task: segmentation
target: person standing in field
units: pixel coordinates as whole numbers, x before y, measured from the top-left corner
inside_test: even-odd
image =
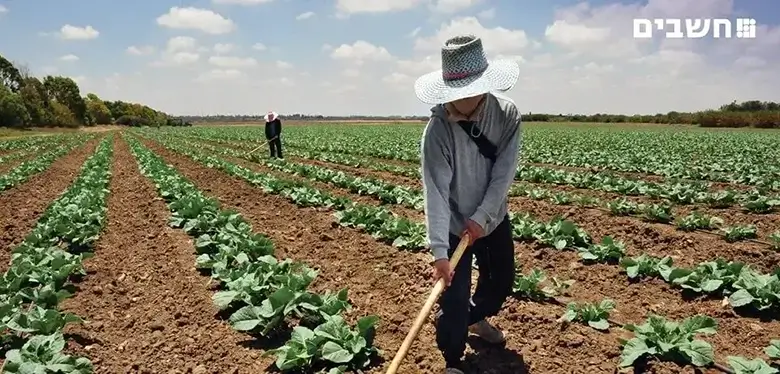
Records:
[[[431,116],[422,136],[421,157],[427,233],[430,248],[434,257],[433,270],[435,280],[442,278],[447,286],[439,301],[440,308],[436,325],[436,340],[446,362],[445,374],[464,374],[462,361],[469,331],[490,344],[504,344],[505,334],[485,320],[496,315],[511,292],[514,279],[514,248],[507,201],[508,191],[514,178],[519,158],[521,116],[513,101],[495,92],[509,90],[515,85],[519,76],[519,64],[510,60],[488,61],[480,38],[472,35],[461,35],[447,40],[441,50],[442,69],[422,76],[415,82],[415,93],[422,102],[433,105]],[[469,246],[454,270],[449,260],[462,237],[467,233],[470,239]],[[471,281],[472,261],[475,256],[479,272],[476,292],[471,297]]]
[[[282,153],[281,133],[282,129],[281,122],[276,112],[269,111],[265,117],[266,122],[265,127],[265,135],[270,148],[270,157],[283,158]]]

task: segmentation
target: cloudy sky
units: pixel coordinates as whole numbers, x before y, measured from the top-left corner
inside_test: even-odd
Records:
[[[93,92],[104,98],[141,102],[173,114],[260,114],[272,109],[280,113],[359,114],[427,114],[427,106],[416,101],[412,84],[419,75],[439,68],[439,52],[442,42],[454,34],[471,33],[481,36],[490,58],[515,58],[521,66],[521,79],[509,94],[523,112],[573,113],[649,113],[710,108],[735,100],[780,100],[780,2],[773,0],[600,0],[585,2],[570,0],[181,0],[112,1],[96,0],[0,0],[0,54],[11,60],[24,63],[37,75],[60,74],[76,78],[84,92]],[[758,24],[756,39],[722,39],[671,40],[660,34],[650,41],[632,38],[632,18],[649,18],[755,18]]]

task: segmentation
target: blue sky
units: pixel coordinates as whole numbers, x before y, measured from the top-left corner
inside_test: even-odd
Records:
[[[85,94],[91,91],[105,98],[137,101],[175,114],[262,113],[271,108],[281,113],[366,114],[425,114],[428,107],[417,100],[412,86],[417,76],[437,68],[438,46],[448,37],[458,33],[474,33],[482,37],[490,57],[515,59],[521,67],[521,79],[509,94],[524,112],[595,112],[647,113],[715,107],[731,100],[762,99],[780,101],[780,75],[768,68],[780,64],[780,3],[768,0],[533,1],[525,0],[329,0],[325,1],[283,0],[222,0],[129,2],[89,0],[38,1],[0,0],[0,36],[0,55],[28,65],[36,75],[57,74],[75,77]],[[756,40],[636,40],[631,38],[631,18],[736,18],[742,16],[756,18],[759,26]],[[63,32],[64,25],[72,25],[71,33]],[[131,45],[142,53],[129,53]],[[184,13],[175,11],[175,7],[188,9]],[[313,16],[295,19],[306,12]]]

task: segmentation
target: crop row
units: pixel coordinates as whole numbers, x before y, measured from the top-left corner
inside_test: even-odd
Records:
[[[37,136],[25,137],[4,141],[0,141],[0,151],[9,151],[23,149],[27,149],[31,147],[50,144],[58,144],[73,137],[70,135],[57,135],[53,136]]]
[[[405,186],[395,185],[376,178],[359,177],[324,167],[287,161],[275,161],[256,154],[249,154],[231,149],[201,143],[191,144],[225,155],[262,163],[266,166],[277,170],[298,175],[346,189],[357,194],[374,196],[384,203],[403,205],[419,211],[423,210],[423,198],[421,190]],[[637,216],[649,222],[670,224],[675,221],[670,205],[660,204],[639,204],[620,198],[607,202],[563,192],[548,195],[545,190],[523,188],[517,185],[510,190],[510,196],[526,196],[537,200],[547,198],[554,204],[565,205],[576,203],[588,206],[597,206],[615,216]],[[750,240],[780,249],[780,232],[769,234],[770,243],[756,240],[758,233],[755,225],[737,226],[725,226],[722,219],[695,211],[677,220],[676,225],[681,231],[692,231],[697,230],[720,236],[725,240],[731,242]],[[711,231],[720,227],[720,232]]]
[[[267,352],[276,355],[276,366],[281,370],[293,370],[306,371],[324,366],[330,368],[329,374],[336,374],[365,368],[379,351],[373,344],[373,336],[378,317],[371,315],[359,319],[353,330],[340,314],[350,308],[346,289],[321,295],[307,291],[318,273],[304,264],[275,258],[273,244],[267,237],[252,232],[252,228],[241,215],[234,211],[222,209],[217,201],[207,197],[191,183],[136,139],[127,137],[131,150],[138,161],[142,173],[155,182],[161,196],[165,199],[172,214],[170,226],[182,229],[195,239],[196,267],[202,271],[207,271],[223,289],[213,295],[215,305],[230,314],[229,323],[237,330],[262,336],[270,336],[286,326],[291,319],[298,319],[298,325],[294,327],[289,341],[283,346]]]
[[[780,188],[780,166],[768,161],[780,156],[772,136],[763,133],[743,132],[716,133],[700,131],[640,131],[622,132],[594,129],[579,129],[529,126],[524,128],[521,164],[539,163],[617,171],[647,173],[672,178],[746,184],[772,189]],[[303,146],[320,151],[345,152],[366,156],[415,162],[419,162],[420,127],[335,126],[319,127],[290,128],[283,139],[287,148]],[[197,128],[189,132],[216,140],[246,141],[255,143],[262,142],[262,133],[249,128],[221,129]]]
[[[57,307],[62,300],[69,297],[75,288],[71,282],[73,277],[86,275],[83,266],[83,259],[91,257],[94,244],[104,226],[112,150],[111,137],[107,137],[99,145],[95,153],[86,160],[78,177],[69,188],[48,207],[24,241],[13,249],[10,265],[0,281],[0,314],[3,348],[8,349],[2,369],[3,373],[69,373],[84,374],[92,372],[92,364],[88,359],[70,356],[63,352],[65,341],[62,330],[66,324],[82,322],[80,317],[59,311]]]
[[[6,190],[16,185],[25,181],[33,175],[46,170],[55,161],[72,150],[82,145],[93,136],[81,136],[72,141],[65,143],[38,156],[22,163],[0,176],[0,191]]]
[[[7,163],[33,155],[45,149],[50,148],[53,144],[43,143],[45,144],[36,144],[15,152],[8,154],[4,156],[0,156],[0,165]]]
[[[663,358],[671,358],[687,350],[692,343],[695,347],[700,345],[701,341],[694,341],[693,335],[706,329],[714,329],[713,320],[707,317],[697,316],[678,324],[659,317],[652,317],[643,325],[634,327],[630,325],[626,327],[635,332],[635,337],[625,343],[621,365],[630,366],[639,357],[648,355]],[[589,244],[591,239],[571,222],[560,220],[541,227],[534,224],[528,217],[512,216],[515,234],[519,239],[532,238],[546,244],[562,248],[576,246],[584,260],[590,262],[599,262],[599,254],[606,253],[621,245],[606,238],[600,244]],[[537,271],[527,275],[519,274],[514,289],[519,296],[529,297],[554,294],[552,289],[540,286],[544,280],[542,273]],[[198,148],[185,144],[176,144],[176,140],[169,138],[154,137],[167,147],[177,152],[186,152],[195,160],[219,168],[230,163],[192,150]],[[695,283],[708,263],[703,264],[693,269],[674,268],[666,258],[665,261],[677,277],[670,280],[684,289]],[[567,318],[585,320],[591,319],[589,310],[594,306],[574,304],[567,309]],[[714,355],[710,347],[709,352],[700,352],[695,356],[681,356],[694,365],[710,365]],[[750,360],[738,357],[729,357],[731,365],[736,368],[742,365],[767,365],[762,359]],[[636,277],[633,264],[634,259],[627,259],[623,263],[631,277]],[[697,323],[707,325],[700,328],[693,326]],[[745,274],[755,274],[745,267]],[[745,372],[735,369],[739,373]]]
[[[624,258],[626,246],[610,237],[604,237],[600,243],[593,243],[591,236],[571,221],[555,218],[548,222],[539,222],[529,215],[512,214],[511,219],[514,237],[518,240],[532,240],[557,249],[572,249],[578,251],[584,262],[599,262],[603,263],[620,262],[630,278],[656,276],[674,285],[706,295],[720,293],[724,295],[737,294],[729,300],[735,308],[750,306],[759,310],[774,309],[780,306],[780,294],[766,293],[780,286],[780,269],[770,274],[762,274],[741,263],[718,260],[702,263],[691,269],[674,267],[670,257],[658,258],[644,254],[633,258]],[[276,165],[283,169],[287,167],[289,171],[302,174],[307,170],[319,170],[320,173],[308,173],[309,176],[324,177],[322,181],[328,183],[333,179],[343,182],[361,183],[362,179],[347,176],[341,172],[328,173],[328,169],[309,165],[297,165],[282,161],[268,161],[269,165]],[[158,136],[158,140],[176,152],[187,152],[191,155],[206,160],[212,165],[219,163],[228,167],[238,167],[223,160],[193,149],[209,148],[205,145],[193,146],[194,144],[171,138],[162,138]],[[711,280],[710,269],[721,280],[720,287],[713,289],[704,288],[694,285],[704,279]],[[377,197],[381,194],[392,194],[393,189],[378,189],[371,195]],[[401,188],[399,198],[403,198],[408,190]],[[224,154],[232,154],[231,150],[223,149]],[[424,245],[417,245],[413,249],[420,249]]]
[[[631,339],[620,339],[622,350],[618,367],[631,367],[643,360],[652,358],[700,367],[713,367],[726,373],[741,374],[769,374],[780,373],[780,340],[771,340],[764,350],[772,365],[762,358],[746,358],[742,356],[727,356],[728,366],[716,364],[714,348],[706,341],[697,339],[697,335],[702,334],[708,335],[717,333],[717,321],[710,317],[700,314],[678,321],[670,320],[665,317],[652,314],[641,324],[624,324],[610,319],[610,313],[618,306],[610,299],[604,299],[597,303],[586,303],[570,302],[565,304],[556,298],[559,293],[572,285],[574,281],[561,281],[554,278],[549,282],[545,272],[534,268],[527,274],[517,274],[513,288],[514,296],[538,302],[549,301],[561,306],[565,305],[564,311],[558,321],[564,323],[579,323],[600,331],[607,331],[613,326],[634,333]]]
[[[769,160],[780,155],[775,145],[776,140],[771,134],[742,132],[716,133],[700,131],[614,131],[558,128],[537,128],[524,126],[521,163],[550,163],[581,167],[597,167],[609,170],[650,173],[669,177],[743,183],[772,188],[780,188],[780,167]],[[286,136],[288,146],[303,144],[309,148],[314,145],[318,150],[342,152],[351,152],[365,156],[419,162],[419,143],[421,136],[421,128],[334,127],[326,128],[314,127],[290,131],[292,136]]]
[[[739,205],[748,212],[762,214],[776,211],[780,205],[780,197],[766,193],[761,189],[755,189],[744,192],[731,189],[711,190],[710,185],[705,183],[679,180],[677,181],[653,182],[600,172],[582,171],[573,171],[526,164],[519,166],[515,176],[516,180],[525,182],[553,184],[620,194],[628,196],[646,196],[653,199],[661,199],[682,205],[697,204],[706,204],[714,208],[724,208]],[[354,166],[358,165],[376,170],[389,172],[407,177],[420,178],[419,166],[394,165],[365,159],[360,152],[347,148],[339,147],[337,152],[326,146],[319,147],[308,144],[298,143],[292,150],[288,150],[286,154]],[[202,136],[197,136],[198,139],[208,140]]]
[[[630,178],[603,172],[577,171],[565,170],[525,164],[518,167],[515,176],[515,180],[528,182],[561,185],[633,196],[646,196],[656,199],[664,199],[680,205],[702,203],[715,207],[729,207],[740,203],[744,209],[756,213],[768,213],[776,210],[780,203],[780,198],[776,196],[767,194],[758,188],[745,192],[727,189],[711,190],[709,185],[705,183],[681,181],[654,182]],[[419,176],[419,167],[410,166],[403,174],[407,176],[415,175]],[[299,145],[302,149],[319,151],[319,148],[308,145]],[[344,150],[341,154],[350,154],[351,150]]]

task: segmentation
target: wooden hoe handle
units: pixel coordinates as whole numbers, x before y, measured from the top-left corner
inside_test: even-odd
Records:
[[[395,374],[404,358],[407,354],[413,342],[419,333],[422,327],[429,315],[435,303],[445,288],[445,284],[443,279],[439,279],[435,284],[429,296],[425,302],[403,342],[401,346],[387,370],[385,374]],[[464,234],[450,260],[450,267],[454,270],[468,245],[470,239],[468,234]]]
[[[246,154],[246,156],[247,156],[253,153],[264,146],[268,145],[269,142],[277,138],[277,136],[276,136],[271,139],[267,140],[263,145],[257,147]]]

